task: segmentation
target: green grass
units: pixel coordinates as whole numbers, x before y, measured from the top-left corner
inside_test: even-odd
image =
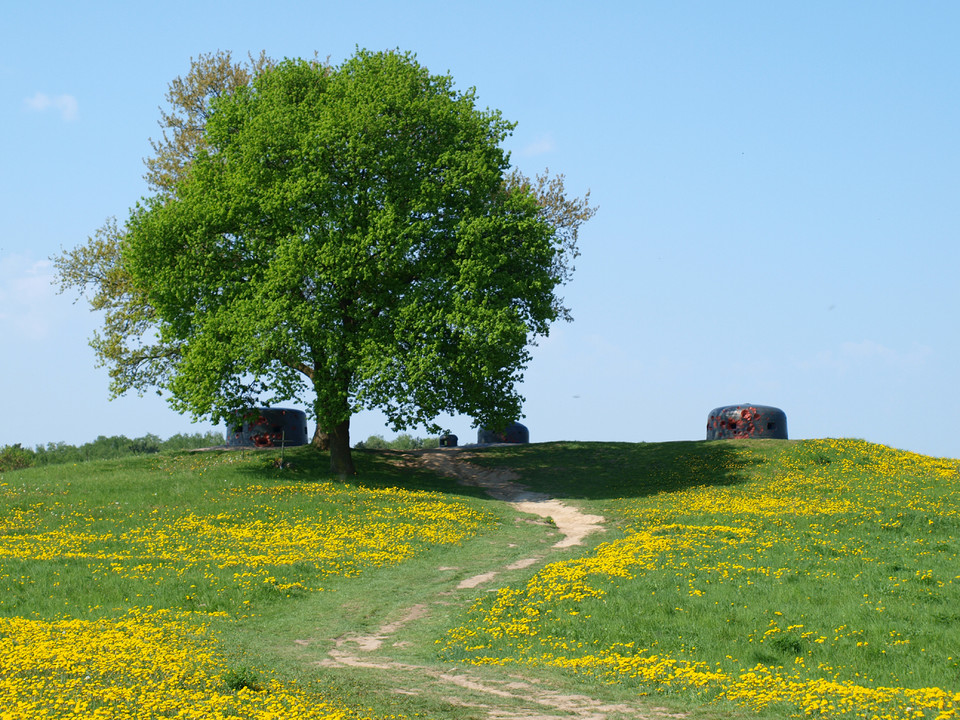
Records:
[[[481,493],[425,471],[400,451],[356,451],[359,475],[353,482],[330,481],[327,458],[309,448],[288,451],[173,453],[0,473],[0,639],[77,633],[76,647],[111,634],[103,627],[117,627],[117,648],[125,635],[149,638],[149,622],[172,637],[193,638],[175,622],[205,628],[195,657],[209,657],[209,670],[170,684],[171,697],[130,697],[129,708],[169,708],[179,688],[202,687],[211,702],[236,708],[236,717],[260,717],[261,708],[242,702],[278,702],[273,712],[333,703],[316,717],[484,717],[482,694],[462,689],[466,704],[450,703],[451,687],[437,688],[433,676],[404,673],[403,682],[417,695],[397,692],[397,671],[323,666],[337,639],[395,623],[416,604],[430,609],[422,618],[398,626],[382,653],[393,661],[423,668],[467,665],[492,681],[509,673],[616,702],[649,693],[698,715],[788,717],[811,713],[834,717],[954,717],[960,698],[960,462],[929,458],[859,441],[725,441],[628,444],[625,443],[556,443],[471,450],[472,463],[518,470],[521,483],[607,518],[608,532],[592,537],[586,547],[550,550],[557,535]],[[63,697],[83,698],[90,669],[74,670],[55,643],[42,663],[63,666]],[[7,673],[21,684],[0,687],[0,692],[29,692],[40,676],[13,670],[31,657],[0,652],[0,683]],[[485,570],[499,571],[496,581],[479,589],[456,590],[457,582]],[[73,711],[21,709],[21,717],[74,717]],[[117,681],[127,691],[145,684],[135,672]],[[512,561],[530,556],[542,561],[525,569],[506,570]],[[122,629],[135,620],[148,630]]]
[[[311,663],[323,655],[337,635],[375,629],[398,610],[436,593],[439,586],[488,568],[489,561],[507,563],[543,544],[542,532],[478,490],[415,468],[402,453],[355,452],[359,478],[345,483],[327,477],[328,459],[308,448],[285,451],[282,466],[279,451],[184,453],[28,469],[0,475],[0,621],[0,637],[63,636],[76,639],[23,658],[16,641],[7,656],[0,652],[0,696],[30,698],[38,686],[46,687],[44,698],[100,698],[106,704],[118,686],[129,692],[146,678],[166,692],[134,697],[121,709],[163,715],[176,700],[154,670],[138,668],[98,689],[84,684],[91,671],[112,677],[118,647],[80,659],[70,654],[96,637],[113,635],[104,627],[123,627],[133,618],[157,625],[156,637],[182,636],[175,624],[167,630],[169,616],[204,626],[217,641],[215,651],[199,647],[192,654],[210,659],[192,684],[205,687],[210,714],[251,684],[266,688],[273,677],[286,689],[268,691],[290,713],[304,695],[312,708],[332,692],[338,703],[347,700],[364,716],[370,707],[378,718],[393,714],[390,694],[378,698],[379,679],[357,679],[341,669],[317,673]],[[150,635],[149,627],[130,639],[129,665],[160,650],[136,645]],[[23,705],[16,717],[73,717],[71,713]],[[48,683],[49,666],[72,668]],[[443,633],[438,627],[427,644],[426,656],[434,657],[433,639]],[[297,641],[318,638],[308,651]],[[78,628],[69,623],[78,618],[89,624]],[[261,717],[249,707],[241,717]],[[31,623],[26,631],[16,622],[23,618]],[[510,542],[491,541],[504,533]]]
[[[349,484],[328,482],[320,455],[305,449],[287,453],[285,467],[276,468],[277,452],[224,452],[164,454],[149,457],[28,469],[0,476],[0,520],[5,534],[0,539],[0,616],[28,615],[49,619],[65,613],[107,615],[125,612],[132,607],[172,608],[242,615],[306,590],[331,589],[365,568],[398,562],[404,557],[378,557],[380,546],[389,546],[396,531],[410,537],[407,526],[392,525],[402,513],[390,488],[447,494],[436,498],[444,506],[479,492],[456,488],[449,481],[391,464],[386,456],[357,453],[363,479]],[[351,539],[354,545],[328,561],[315,562],[313,546],[333,542],[326,531],[341,525],[366,536]],[[414,555],[434,544],[422,538],[408,537],[406,552]],[[477,522],[482,525],[495,521],[492,515]],[[407,506],[430,500],[416,497]],[[279,561],[272,561],[269,552],[278,553]]]
[[[927,458],[857,441],[748,441],[654,445],[564,444],[548,453],[584,473],[582,487],[543,461],[546,454],[535,448],[504,448],[483,455],[486,463],[523,467],[524,481],[539,490],[584,498],[584,506],[617,518],[625,536],[601,549],[589,564],[579,561],[549,569],[526,585],[477,605],[448,645],[448,658],[555,666],[654,692],[681,690],[691,697],[732,696],[787,715],[819,706],[814,696],[831,697],[833,715],[847,707],[853,716],[908,717],[906,707],[918,708],[916,695],[887,699],[882,692],[855,695],[857,688],[939,688],[948,699],[960,688],[959,562],[960,534],[958,462]],[[755,673],[758,667],[779,677],[760,688],[737,687],[737,678]],[[635,673],[641,658],[665,660],[653,673]],[[684,681],[677,665],[700,669],[702,676]],[[787,680],[795,686],[791,695],[776,688]],[[815,690],[824,679],[843,687]]]

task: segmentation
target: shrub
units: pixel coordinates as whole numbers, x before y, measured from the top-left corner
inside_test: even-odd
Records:
[[[357,449],[380,450],[386,449],[403,450],[409,450],[431,448],[435,448],[439,447],[439,439],[433,437],[424,439],[419,437],[414,437],[406,433],[402,433],[392,440],[388,441],[384,439],[382,435],[372,435],[368,437],[366,441],[360,441],[353,446]]]
[[[23,469],[34,464],[35,458],[35,454],[32,450],[23,448],[19,443],[12,445],[0,448],[0,472]]]

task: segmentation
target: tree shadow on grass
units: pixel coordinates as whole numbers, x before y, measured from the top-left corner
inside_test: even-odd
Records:
[[[521,483],[533,490],[559,498],[595,500],[642,497],[663,492],[674,492],[697,486],[729,486],[745,482],[752,468],[765,462],[764,453],[751,451],[776,441],[677,441],[658,443],[561,442],[510,446],[493,446],[469,450],[470,461],[485,467],[508,467],[519,472]]]
[[[461,448],[438,451],[453,453],[464,460],[486,468],[508,468],[520,474],[518,482],[533,490],[558,498],[597,500],[640,497],[698,486],[729,486],[745,481],[752,468],[766,461],[764,453],[751,450],[772,446],[779,441],[684,441],[656,443],[563,442]],[[461,485],[454,479],[436,473],[423,467],[416,456],[422,451],[356,450],[352,451],[358,474],[344,482],[359,487],[433,491],[475,497],[487,497],[483,489]],[[335,480],[329,473],[329,455],[308,446],[285,449],[283,464],[279,450],[263,451],[263,461],[246,465],[242,470],[263,479],[309,482]]]
[[[287,448],[282,452],[278,449],[262,450],[262,460],[241,466],[238,470],[261,481],[316,482],[342,482],[359,488],[374,489],[401,488],[408,490],[428,491],[482,498],[489,497],[482,488],[461,486],[455,479],[438,474],[422,465],[417,457],[420,451],[379,450],[352,449],[357,475],[343,481],[331,474],[329,453],[309,446],[292,448]]]

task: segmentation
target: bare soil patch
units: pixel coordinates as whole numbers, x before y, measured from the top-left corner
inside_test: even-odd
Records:
[[[580,545],[586,536],[594,532],[604,532],[603,516],[586,514],[573,507],[543,493],[533,492],[518,482],[519,476],[510,469],[485,469],[461,459],[460,451],[452,449],[423,452],[420,457],[422,463],[441,473],[455,478],[463,485],[481,487],[492,497],[511,504],[519,511],[550,519],[564,537],[554,547],[562,548]]]

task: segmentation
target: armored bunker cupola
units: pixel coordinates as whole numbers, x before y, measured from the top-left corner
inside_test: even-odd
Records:
[[[282,408],[253,408],[238,415],[234,423],[228,427],[227,440],[229,446],[275,447],[304,445],[308,443],[308,431],[305,411]]]
[[[776,407],[750,404],[741,404],[715,408],[709,413],[706,432],[706,440],[734,438],[756,438],[787,439],[787,421],[785,413]]]
[[[518,422],[512,422],[501,432],[496,432],[483,428],[478,429],[478,444],[507,443],[524,444],[529,442],[529,432],[527,427]]]

